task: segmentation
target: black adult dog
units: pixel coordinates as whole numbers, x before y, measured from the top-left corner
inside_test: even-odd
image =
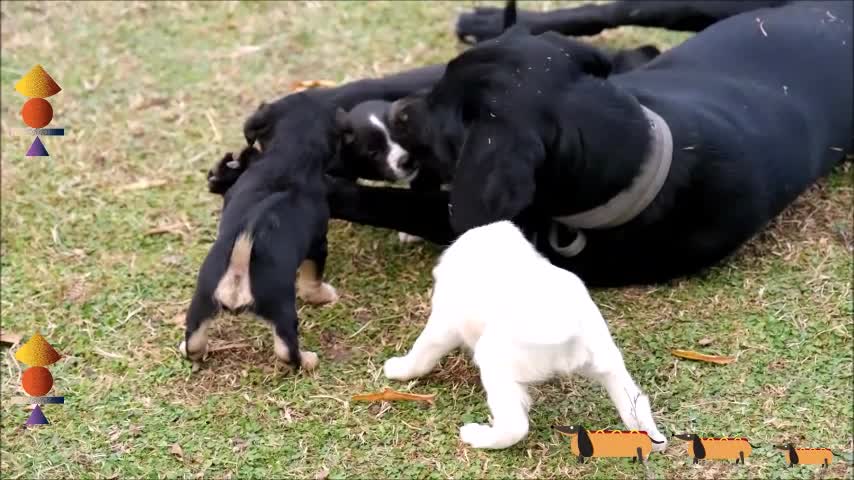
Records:
[[[543,12],[518,11],[516,24],[527,27],[534,34],[552,31],[575,36],[597,34],[606,29],[629,25],[665,28],[672,30],[697,32],[723,19],[745,12],[762,8],[783,6],[792,0],[619,0],[603,4],[587,4],[576,7]],[[487,7],[477,8],[472,12],[460,15],[456,27],[457,36],[465,43],[474,43],[496,37],[505,30],[508,22],[506,9]]]
[[[250,143],[236,159],[229,153],[209,175],[209,190],[224,194],[224,204],[217,237],[200,269],[195,293],[187,313],[185,338],[179,347],[183,354],[196,363],[202,360],[207,350],[209,323],[222,307],[234,313],[249,309],[273,325],[275,355],[297,368],[314,368],[318,362],[316,354],[299,350],[297,314],[295,305],[297,292],[307,302],[317,304],[335,301],[335,290],[322,281],[327,252],[326,234],[329,215],[323,173],[339,150],[339,135],[335,117],[345,113],[304,94],[294,94],[281,103],[287,110],[270,129],[280,133],[259,152]],[[299,282],[294,281],[299,268]]]
[[[333,216],[403,231],[444,244],[469,228],[505,218],[515,218],[553,263],[575,272],[593,287],[662,281],[696,272],[727,257],[852,149],[852,2],[805,2],[754,11],[724,19],[635,71],[609,77],[609,61],[597,50],[554,33],[534,36],[519,27],[470,49],[451,62],[438,84],[427,93],[396,102],[391,122],[393,137],[406,148],[430,145],[442,171],[453,177],[451,229],[445,211],[448,196],[363,188],[333,180],[330,195]]]

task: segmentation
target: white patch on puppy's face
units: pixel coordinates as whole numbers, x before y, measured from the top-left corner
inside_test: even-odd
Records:
[[[386,162],[389,168],[392,172],[397,180],[411,181],[417,175],[418,170],[407,171],[404,167],[404,163],[408,160],[408,152],[395,142],[391,140],[390,135],[386,126],[377,116],[372,114],[369,117],[369,122],[382,132],[387,143],[388,151],[386,158]]]

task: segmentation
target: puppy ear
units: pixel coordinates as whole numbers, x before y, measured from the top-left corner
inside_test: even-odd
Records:
[[[270,104],[262,102],[254,113],[248,118],[244,124],[244,135],[248,146],[253,146],[256,140],[263,138],[268,134],[275,122],[273,115],[273,110]]]
[[[536,188],[535,181],[536,171],[546,155],[541,139],[532,132],[521,132],[502,122],[489,121],[476,124],[470,128],[460,153],[450,195],[451,211],[450,224],[457,234],[461,234],[470,229],[501,220],[512,220],[533,203]]]
[[[348,144],[352,143],[355,139],[352,126],[348,112],[339,106],[336,111],[335,118],[336,127],[344,142],[344,143]]]

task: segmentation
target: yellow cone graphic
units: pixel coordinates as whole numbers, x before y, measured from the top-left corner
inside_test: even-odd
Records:
[[[15,84],[15,90],[28,97],[35,98],[44,98],[49,97],[57,93],[62,90],[52,78],[40,65],[36,65]]]
[[[57,351],[46,341],[44,337],[37,332],[22,346],[15,352],[15,358],[19,361],[30,366],[39,366],[43,367],[57,362],[61,357]]]

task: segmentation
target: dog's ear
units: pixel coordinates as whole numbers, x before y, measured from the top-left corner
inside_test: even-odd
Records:
[[[270,104],[262,102],[257,109],[246,121],[243,128],[246,141],[248,146],[253,146],[256,140],[263,138],[269,133],[272,128],[275,121],[273,117],[273,110]]]
[[[560,49],[568,61],[580,67],[582,72],[598,77],[604,78],[611,74],[613,66],[611,61],[606,53],[593,45],[567,37],[553,31],[549,31],[538,36],[540,40],[547,42]]]
[[[522,131],[504,122],[496,121],[483,121],[470,127],[458,159],[450,196],[452,214],[450,220],[452,228],[459,234],[476,227],[502,220],[512,220],[533,202],[536,187],[535,182],[536,170],[545,158],[545,149],[539,137],[530,131]]]
[[[351,144],[355,140],[355,136],[349,114],[342,107],[338,107],[336,111],[335,118],[336,129],[337,129],[342,139],[345,144]]]
[[[605,53],[601,50],[592,45],[570,39],[566,39],[571,41],[572,46],[569,50],[571,60],[579,64],[583,72],[597,77],[606,78],[611,74],[613,67],[611,61]]]

